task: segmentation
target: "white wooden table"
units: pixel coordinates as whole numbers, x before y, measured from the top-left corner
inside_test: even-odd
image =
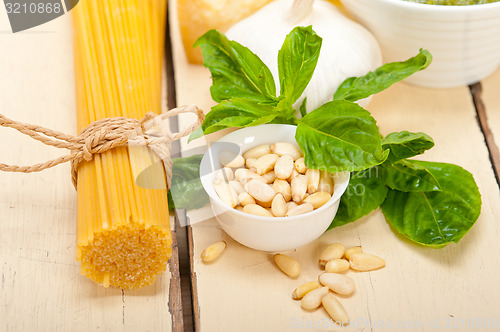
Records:
[[[222,331],[491,331],[500,330],[500,284],[497,280],[500,272],[500,189],[498,180],[500,172],[500,70],[472,88],[483,92],[474,99],[469,86],[450,89],[427,89],[399,83],[374,97],[368,108],[377,120],[383,134],[399,130],[424,131],[434,138],[436,146],[422,157],[427,160],[450,162],[464,167],[474,175],[483,199],[482,214],[474,227],[460,242],[438,250],[421,247],[404,240],[391,231],[379,210],[361,220],[328,232],[312,244],[287,253],[300,261],[303,271],[297,280],[287,278],[274,266],[270,254],[249,249],[230,239],[211,219],[188,228],[187,242],[179,242],[190,249],[189,262],[192,270],[182,274],[183,281],[193,286],[182,289],[184,299],[192,297],[192,303],[184,302],[184,323],[180,307],[179,271],[175,253],[170,267],[154,285],[138,291],[104,288],[81,276],[75,257],[76,229],[76,195],[69,178],[69,164],[34,174],[0,174],[0,331],[180,331],[193,326],[203,332]],[[4,8],[0,4],[0,113],[14,119],[74,134],[76,129],[71,24],[68,15],[23,33],[11,34]],[[367,273],[348,272],[356,282],[355,295],[341,299],[351,318],[350,326],[342,330],[332,325],[323,309],[307,313],[291,297],[292,290],[304,281],[315,280],[320,272],[316,258],[324,244],[338,241],[347,246],[362,245],[365,249],[386,259],[388,265],[383,269]],[[175,1],[169,1],[175,75],[177,104],[195,104],[207,111],[214,104],[209,95],[210,73],[203,66],[187,65],[180,42],[175,16]],[[62,152],[41,145],[11,130],[0,128],[0,163],[31,164],[59,156]],[[201,263],[200,253],[208,244],[221,239],[228,243],[228,248],[216,263],[208,265]],[[183,140],[184,150],[192,149]],[[210,136],[212,140],[225,133]]]

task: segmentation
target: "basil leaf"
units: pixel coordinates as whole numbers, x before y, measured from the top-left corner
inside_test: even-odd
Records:
[[[441,187],[441,191],[423,192],[404,192],[393,190],[389,190],[387,197],[382,205],[382,210],[388,223],[397,231],[409,239],[423,245],[435,247],[442,247],[452,242],[457,243],[469,230],[479,217],[481,210],[481,197],[477,186],[471,174],[463,168],[452,164],[429,162],[417,162],[427,168],[432,175],[437,179]]]
[[[371,117],[370,113],[358,105],[348,101],[340,100],[326,103],[314,111],[309,113],[298,122],[295,138],[304,153],[306,165],[310,168],[325,170],[330,172],[351,171],[360,171],[379,164],[386,159],[388,152],[384,152],[381,145],[381,137],[375,120]]]
[[[200,154],[185,158],[179,158],[173,159],[172,176],[172,182],[168,194],[169,209],[194,209],[201,208],[209,202],[209,198],[203,187],[200,178],[200,165],[203,155]]]
[[[385,163],[393,163],[399,160],[409,158],[423,153],[434,146],[434,142],[432,138],[426,134],[421,132],[415,133],[405,131],[389,133],[382,141],[382,145],[384,149],[389,149],[390,153]]]
[[[199,127],[189,135],[188,139],[188,143],[189,143],[193,140],[197,139],[203,136],[203,129],[200,127]]]
[[[386,166],[386,171],[385,184],[392,189],[407,192],[415,192],[440,191],[440,185],[432,173],[426,168],[426,164],[416,161],[402,160],[390,165]]]
[[[360,77],[351,77],[342,82],[334,94],[333,100],[343,99],[353,101],[359,100],[387,89],[391,85],[404,79],[418,71],[427,68],[430,64],[432,60],[432,55],[426,50],[421,49],[418,55],[403,62],[394,62],[385,64],[378,68],[374,71]]]
[[[203,35],[195,42],[194,46],[200,46],[203,55],[204,65],[211,71],[213,83],[210,89],[213,100],[219,102],[236,97],[240,97],[259,102],[268,103],[274,103],[276,98],[276,89],[274,80],[268,67],[262,62],[258,56],[253,53],[247,48],[234,41],[230,41],[221,33],[215,30],[210,30]]]
[[[277,117],[279,113],[275,112],[275,107],[268,105],[261,105],[256,102],[239,98],[233,98],[233,99],[225,101],[213,107],[210,112],[206,115],[205,119],[202,125],[203,132],[207,134],[231,127],[246,127],[269,123]]]
[[[351,223],[368,214],[379,207],[385,199],[388,189],[384,184],[384,168],[376,166],[365,170],[351,173],[351,177],[345,193],[342,195],[337,213],[329,229]]]
[[[299,109],[301,116],[302,117],[306,116],[307,114],[306,103],[307,105],[307,98],[306,96],[303,100],[303,101]]]
[[[292,104],[300,97],[311,79],[319,57],[322,42],[322,38],[313,31],[311,26],[306,27],[296,27],[287,35],[283,44],[278,54],[278,68],[280,84],[280,94],[286,98]]]

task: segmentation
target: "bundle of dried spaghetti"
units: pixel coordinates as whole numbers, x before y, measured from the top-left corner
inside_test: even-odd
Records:
[[[172,236],[170,230],[164,169],[158,158],[146,148],[124,146],[94,156],[92,160],[79,163],[77,189],[78,197],[77,260],[81,261],[82,274],[102,285],[133,289],[151,284],[165,268],[171,253]],[[95,121],[106,118],[121,117],[141,119],[149,110],[159,114],[161,107],[161,75],[167,0],[81,0],[73,11],[77,117],[79,131]],[[134,173],[145,164],[157,165],[148,174],[162,189],[145,189],[136,185]]]

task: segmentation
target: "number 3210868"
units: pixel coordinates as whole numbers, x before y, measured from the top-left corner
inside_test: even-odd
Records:
[[[31,4],[23,3],[17,3],[5,3],[6,9],[8,14],[30,14],[28,13],[35,14],[37,13],[42,14],[51,14],[53,13],[58,14],[63,12],[63,9],[61,3],[29,3]]]

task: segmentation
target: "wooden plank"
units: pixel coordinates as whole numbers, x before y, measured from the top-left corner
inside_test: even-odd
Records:
[[[178,265],[176,261],[176,247],[174,243],[174,255],[166,272],[152,286],[136,291],[130,291],[113,288],[105,288],[80,275],[79,263],[75,260],[76,238],[76,194],[70,180],[69,165],[65,164],[40,173],[28,174],[0,173],[0,320],[0,331],[83,331],[94,330],[115,331],[182,331],[182,312],[179,305]],[[40,125],[74,135],[76,128],[72,43],[70,15],[66,15],[46,24],[28,31],[15,34],[11,34],[4,8],[0,5],[0,112],[8,117],[21,121]],[[0,127],[0,162],[16,164],[31,164],[59,156],[67,152],[44,146],[12,130]],[[171,321],[180,315],[180,320]]]
[[[500,186],[500,92],[500,67],[495,73],[482,81],[477,92],[478,98],[478,112],[479,116],[482,121],[483,131],[490,150],[490,153],[493,166],[496,172],[497,180]]]
[[[422,157],[426,160],[450,162],[464,167],[472,172],[479,186],[483,199],[482,214],[477,223],[458,245],[451,245],[439,250],[422,247],[408,242],[393,233],[378,210],[358,222],[329,231],[312,244],[288,253],[302,263],[302,275],[296,280],[285,277],[272,263],[272,254],[249,249],[233,241],[224,233],[213,219],[192,226],[193,268],[194,297],[197,301],[197,326],[199,331],[292,331],[302,328],[314,331],[340,330],[329,319],[323,309],[307,312],[291,299],[293,289],[304,282],[316,279],[320,271],[317,265],[317,257],[323,246],[332,242],[340,242],[347,246],[362,245],[365,249],[386,259],[387,265],[384,269],[367,273],[348,273],[355,281],[357,289],[353,296],[340,299],[352,318],[348,331],[389,330],[424,331],[453,329],[457,331],[478,331],[484,328],[495,329],[500,328],[500,317],[498,312],[500,287],[496,277],[500,271],[497,254],[500,250],[499,236],[500,198],[483,136],[476,120],[476,113],[468,87],[449,89],[426,89],[400,83],[374,97],[368,108],[377,120],[383,134],[400,130],[423,131],[435,138],[436,146]],[[200,66],[189,65],[185,60],[178,35],[174,40],[178,104],[194,103],[207,110],[213,104],[209,96],[209,71]],[[214,264],[203,264],[200,259],[201,250],[220,238],[228,242],[228,248]]]

